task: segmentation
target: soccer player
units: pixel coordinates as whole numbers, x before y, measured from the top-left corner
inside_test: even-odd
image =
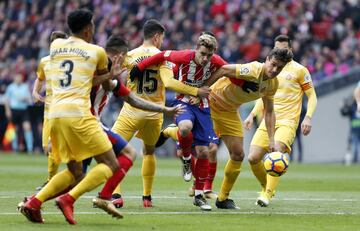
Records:
[[[51,129],[50,133],[53,149],[57,149],[60,160],[68,165],[66,169],[58,173],[33,197],[20,207],[20,211],[28,220],[38,223],[43,223],[40,209],[43,202],[59,195],[56,199],[56,204],[70,224],[76,224],[73,212],[73,206],[76,200],[83,194],[95,188],[112,176],[119,168],[111,143],[94,116],[90,113],[90,93],[94,73],[101,75],[108,73],[108,62],[105,50],[98,46],[91,44],[94,32],[93,16],[90,11],[79,9],[71,12],[66,19],[72,34],[68,39],[56,39],[51,45],[50,50],[51,84],[53,95],[49,112],[50,125]],[[82,160],[94,156],[98,164],[88,172],[84,178],[82,171]],[[121,214],[115,210],[105,210],[118,218],[122,218]],[[67,190],[74,185],[73,189]]]
[[[269,150],[274,150],[274,135],[275,117],[273,109],[273,98],[278,86],[277,76],[285,65],[292,59],[292,53],[286,49],[272,49],[269,53],[266,59],[265,63],[254,62],[243,64],[233,64],[225,65],[215,72],[205,84],[210,85],[217,81],[211,88],[210,100],[211,114],[216,134],[223,140],[228,149],[230,157],[224,169],[224,177],[221,188],[216,201],[217,208],[224,209],[238,209],[233,200],[229,199],[229,194],[240,172],[242,161],[244,157],[243,144],[243,132],[241,119],[238,110],[241,104],[262,98],[264,105],[265,113],[264,117],[269,139]],[[245,92],[238,85],[238,79],[256,82],[259,88],[255,91]]]
[[[284,153],[291,154],[291,146],[294,140],[300,116],[303,95],[305,93],[308,99],[306,115],[301,124],[301,133],[306,136],[310,133],[312,125],[311,120],[317,104],[317,99],[309,71],[302,65],[292,59],[283,69],[277,77],[279,82],[279,86],[274,98],[274,108],[276,119],[274,140],[275,142],[275,150]],[[276,177],[266,174],[262,159],[269,150],[269,140],[267,134],[267,129],[263,121],[257,129],[252,139],[248,159],[253,173],[259,182],[262,188],[260,195],[256,200],[256,204],[264,207],[268,206],[271,199],[279,182],[280,177]],[[244,127],[249,130],[252,126],[254,117],[263,111],[263,103],[258,100],[255,106],[247,118],[244,122]],[[287,35],[280,35],[275,38],[275,48],[286,49],[291,50],[291,41]]]
[[[186,109],[186,112],[176,117],[176,123],[179,128],[177,135],[179,141],[179,145],[182,151],[183,171],[184,181],[191,181],[191,155],[192,145],[194,144],[197,155],[197,160],[194,167],[195,187],[194,205],[198,206],[203,210],[207,211],[211,209],[203,195],[203,191],[205,180],[208,174],[208,164],[209,146],[212,128],[212,124],[210,116],[210,112],[209,103],[207,98],[201,98],[199,105],[192,105],[190,95],[181,94],[177,94],[175,104],[183,105]],[[211,74],[226,63],[220,56],[214,54],[217,48],[217,42],[215,36],[205,33],[198,37],[197,46],[195,50],[174,51],[163,51],[139,63],[131,72],[130,76],[134,75],[139,76],[147,67],[167,61],[174,63],[178,69],[178,79],[188,85],[202,87]],[[135,74],[133,72],[140,72]]]
[[[36,189],[39,190],[46,185],[49,180],[57,173],[60,162],[57,154],[53,154],[51,150],[51,146],[49,145],[50,133],[50,129],[48,115],[49,108],[51,101],[51,94],[52,96],[51,87],[51,79],[45,77],[45,72],[49,71],[50,67],[50,56],[46,56],[41,59],[37,69],[37,78],[34,83],[34,87],[32,93],[35,103],[41,102],[44,103],[44,118],[42,134],[42,143],[43,149],[45,153],[48,157],[48,178],[46,182],[41,186]],[[63,38],[63,39],[67,38],[67,34],[61,31],[53,31],[50,36],[50,43],[52,43],[55,39],[59,38]],[[45,82],[45,98],[41,95],[42,87]]]
[[[135,108],[129,104],[125,103],[116,122],[113,126],[112,130],[129,141],[137,131],[137,136],[143,140],[144,144],[144,152],[142,166],[143,190],[143,207],[152,207],[152,200],[151,195],[152,187],[156,166],[156,160],[154,155],[155,145],[158,138],[163,120],[163,114],[145,111]],[[180,93],[203,97],[209,94],[209,87],[198,88],[190,86],[172,78],[172,66],[170,63],[160,64],[151,66],[145,69],[143,75],[135,76],[137,78],[128,78],[127,85],[133,93],[144,99],[163,105],[165,100],[165,88],[169,88]],[[124,65],[129,70],[133,68],[137,63],[146,58],[160,52],[159,48],[161,47],[163,41],[165,29],[163,25],[156,20],[152,19],[145,22],[143,29],[144,40],[143,44],[139,47],[130,51]]]

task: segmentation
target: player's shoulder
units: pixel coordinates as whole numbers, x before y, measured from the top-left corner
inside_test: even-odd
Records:
[[[44,64],[50,61],[50,55],[48,55],[46,56],[41,58],[39,62],[39,64]]]
[[[211,59],[211,62],[217,64],[224,65],[228,63],[220,56],[221,55],[216,54],[214,54]]]
[[[289,67],[291,68],[295,71],[307,71],[307,68],[303,65],[299,63],[294,60],[292,60],[291,62],[290,60]]]

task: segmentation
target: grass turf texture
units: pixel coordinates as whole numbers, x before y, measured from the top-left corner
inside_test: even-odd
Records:
[[[180,161],[173,159],[158,159],[158,167],[153,189],[153,208],[142,208],[141,196],[142,192],[141,169],[141,158],[138,158],[122,185],[123,196],[125,201],[125,207],[121,209],[125,218],[117,221],[98,209],[92,208],[91,199],[97,193],[99,189],[86,194],[76,202],[75,207],[76,230],[180,230],[262,230],[266,229],[277,230],[360,230],[360,166],[345,167],[341,165],[290,164],[289,171],[282,178],[275,197],[268,208],[261,208],[254,205],[255,200],[258,195],[259,185],[250,171],[248,164],[244,162],[241,173],[231,193],[231,197],[241,209],[237,211],[227,211],[216,209],[213,200],[208,200],[214,209],[210,212],[201,212],[199,208],[192,205],[192,199],[186,195],[190,184],[183,181],[180,175]],[[16,210],[17,203],[26,195],[32,194],[37,186],[41,185],[47,176],[47,161],[45,157],[40,155],[0,154],[0,230],[74,230],[72,226],[68,225],[60,211],[55,208],[53,200],[44,204],[43,215],[46,224],[32,224]],[[217,176],[214,183],[214,190],[218,192],[223,174],[224,162],[219,162]]]

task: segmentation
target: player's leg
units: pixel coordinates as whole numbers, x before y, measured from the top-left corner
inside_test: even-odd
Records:
[[[174,141],[178,141],[178,136],[177,138],[178,130],[179,130],[176,124],[172,123],[173,124],[170,124],[165,128],[162,130],[161,131],[159,137],[155,146],[158,147],[162,146],[166,141],[168,138],[172,138]]]
[[[244,157],[243,144],[243,131],[240,116],[237,112],[221,112],[216,110],[216,108],[211,108],[211,116],[213,120],[214,128],[215,131],[220,137],[224,142],[229,152],[230,157],[225,167],[224,172],[224,176],[220,190],[216,202],[216,207],[223,209],[238,209],[233,200],[229,199],[229,194],[237,178],[240,173],[241,165]]]
[[[209,164],[208,175],[207,175],[204,187],[204,194],[205,198],[210,199],[215,199],[217,198],[217,194],[213,192],[213,182],[216,174],[217,168],[217,156],[218,144],[216,143],[211,142],[209,146]]]
[[[144,146],[142,166],[143,192],[143,207],[152,207],[152,199],[151,195],[152,191],[152,187],[156,170],[156,158],[154,154],[155,152],[155,145],[157,141],[157,138],[160,132],[162,123],[163,123],[163,119],[150,120],[147,120],[144,127],[138,131],[137,137],[141,138],[144,142]]]

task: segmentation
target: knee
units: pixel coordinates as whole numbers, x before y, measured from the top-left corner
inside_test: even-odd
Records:
[[[128,144],[124,149],[123,152],[124,156],[125,155],[133,161],[135,161],[137,154],[135,148]]]
[[[243,161],[245,155],[243,150],[233,150],[230,154],[230,156],[231,160],[238,161]]]
[[[248,157],[248,162],[252,165],[254,165],[260,162],[261,160],[261,158],[253,153],[250,153]]]
[[[191,133],[192,127],[192,123],[190,122],[185,122],[187,123],[183,122],[185,123],[180,123],[178,127],[179,127],[179,131],[180,135],[184,137],[188,135],[189,135],[190,131]]]
[[[205,159],[207,159],[209,155],[209,150],[207,149],[202,149],[197,152],[198,158]]]

